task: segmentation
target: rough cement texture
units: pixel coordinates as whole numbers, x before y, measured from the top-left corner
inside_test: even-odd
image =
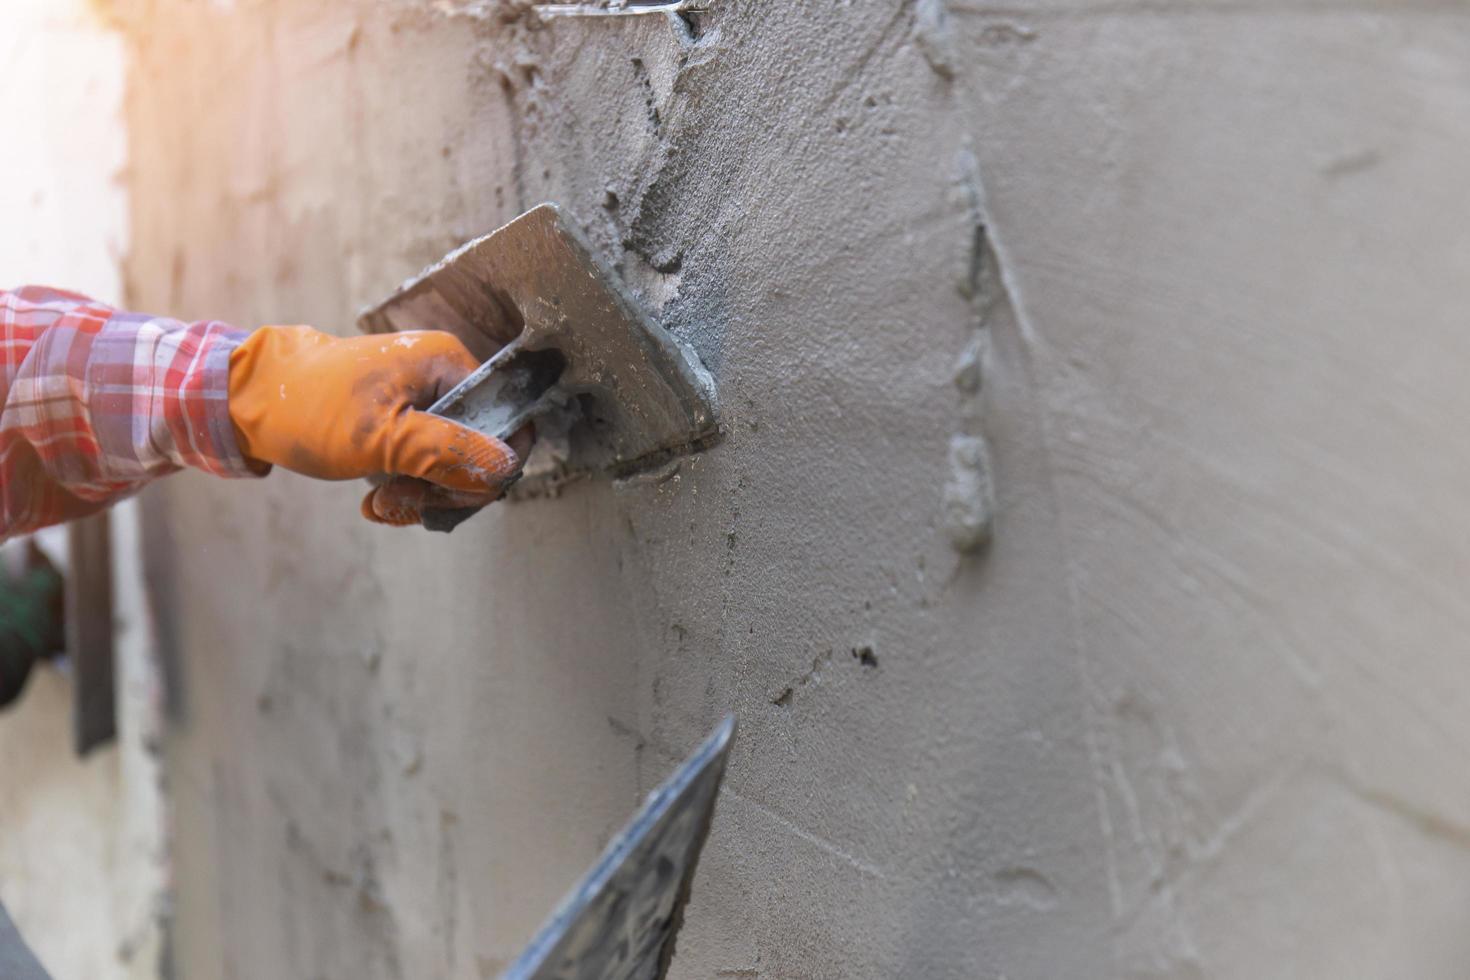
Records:
[[[150,573],[168,648],[181,663],[179,719],[168,753],[178,843],[174,963],[180,977],[493,977],[646,791],[728,709],[742,726],[672,972],[678,978],[1459,977],[1470,952],[1462,921],[1470,893],[1470,672],[1464,650],[1470,449],[1466,449],[1470,30],[1443,2],[1152,2],[716,4],[692,26],[662,18],[576,19],[538,29],[521,6],[474,2],[133,2],[122,8],[134,56],[131,303],[174,313],[349,329],[356,311],[444,252],[545,198],[562,201],[672,331],[695,347],[717,380],[728,438],[656,479],[573,486],[560,499],[504,506],[446,538],[368,527],[355,512],[361,486],[315,484],[280,472],[259,485],[176,478],[150,495]]]

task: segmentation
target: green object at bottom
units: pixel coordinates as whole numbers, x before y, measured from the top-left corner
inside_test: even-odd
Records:
[[[32,567],[13,577],[0,572],[0,705],[8,704],[18,696],[35,661],[53,656],[63,645],[63,623],[59,608],[63,577],[47,564]]]

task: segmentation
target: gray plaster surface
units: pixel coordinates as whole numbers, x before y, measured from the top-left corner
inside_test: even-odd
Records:
[[[696,350],[716,380],[728,434],[719,447],[650,478],[573,485],[560,498],[499,506],[447,538],[371,527],[356,515],[361,488],[273,475],[261,485],[179,477],[149,493],[150,574],[166,643],[182,665],[180,718],[167,747],[176,840],[175,962],[181,978],[494,977],[646,791],[727,710],[742,724],[672,970],[674,978],[1460,977],[1470,949],[1462,924],[1470,892],[1470,693],[1463,575],[1470,549],[1465,310],[1470,307],[1470,21],[1446,3],[901,3],[720,3],[690,26],[664,17],[568,18],[538,27],[522,6],[459,2],[137,2],[120,11],[133,48],[130,303],[177,314],[351,329],[354,313],[445,252],[543,199],[560,201],[667,327]]]

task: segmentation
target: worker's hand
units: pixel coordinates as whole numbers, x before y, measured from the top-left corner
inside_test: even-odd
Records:
[[[516,446],[423,411],[479,365],[458,339],[447,333],[430,330],[339,339],[304,326],[267,326],[252,333],[230,356],[229,409],[241,450],[253,460],[327,480],[387,476],[387,481],[373,489],[363,501],[363,515],[384,524],[418,524],[424,509],[478,507],[495,500],[519,469],[531,439],[529,431],[515,435]]]

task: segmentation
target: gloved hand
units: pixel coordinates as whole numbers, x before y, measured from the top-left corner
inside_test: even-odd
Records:
[[[361,505],[364,516],[381,524],[418,524],[425,509],[478,507],[497,499],[509,479],[517,473],[532,440],[529,429],[516,434],[508,443],[423,411],[479,365],[456,337],[438,330],[337,338],[304,326],[266,326],[255,331],[230,355],[229,410],[241,449],[250,459],[328,480],[386,476],[390,479],[371,490]]]

